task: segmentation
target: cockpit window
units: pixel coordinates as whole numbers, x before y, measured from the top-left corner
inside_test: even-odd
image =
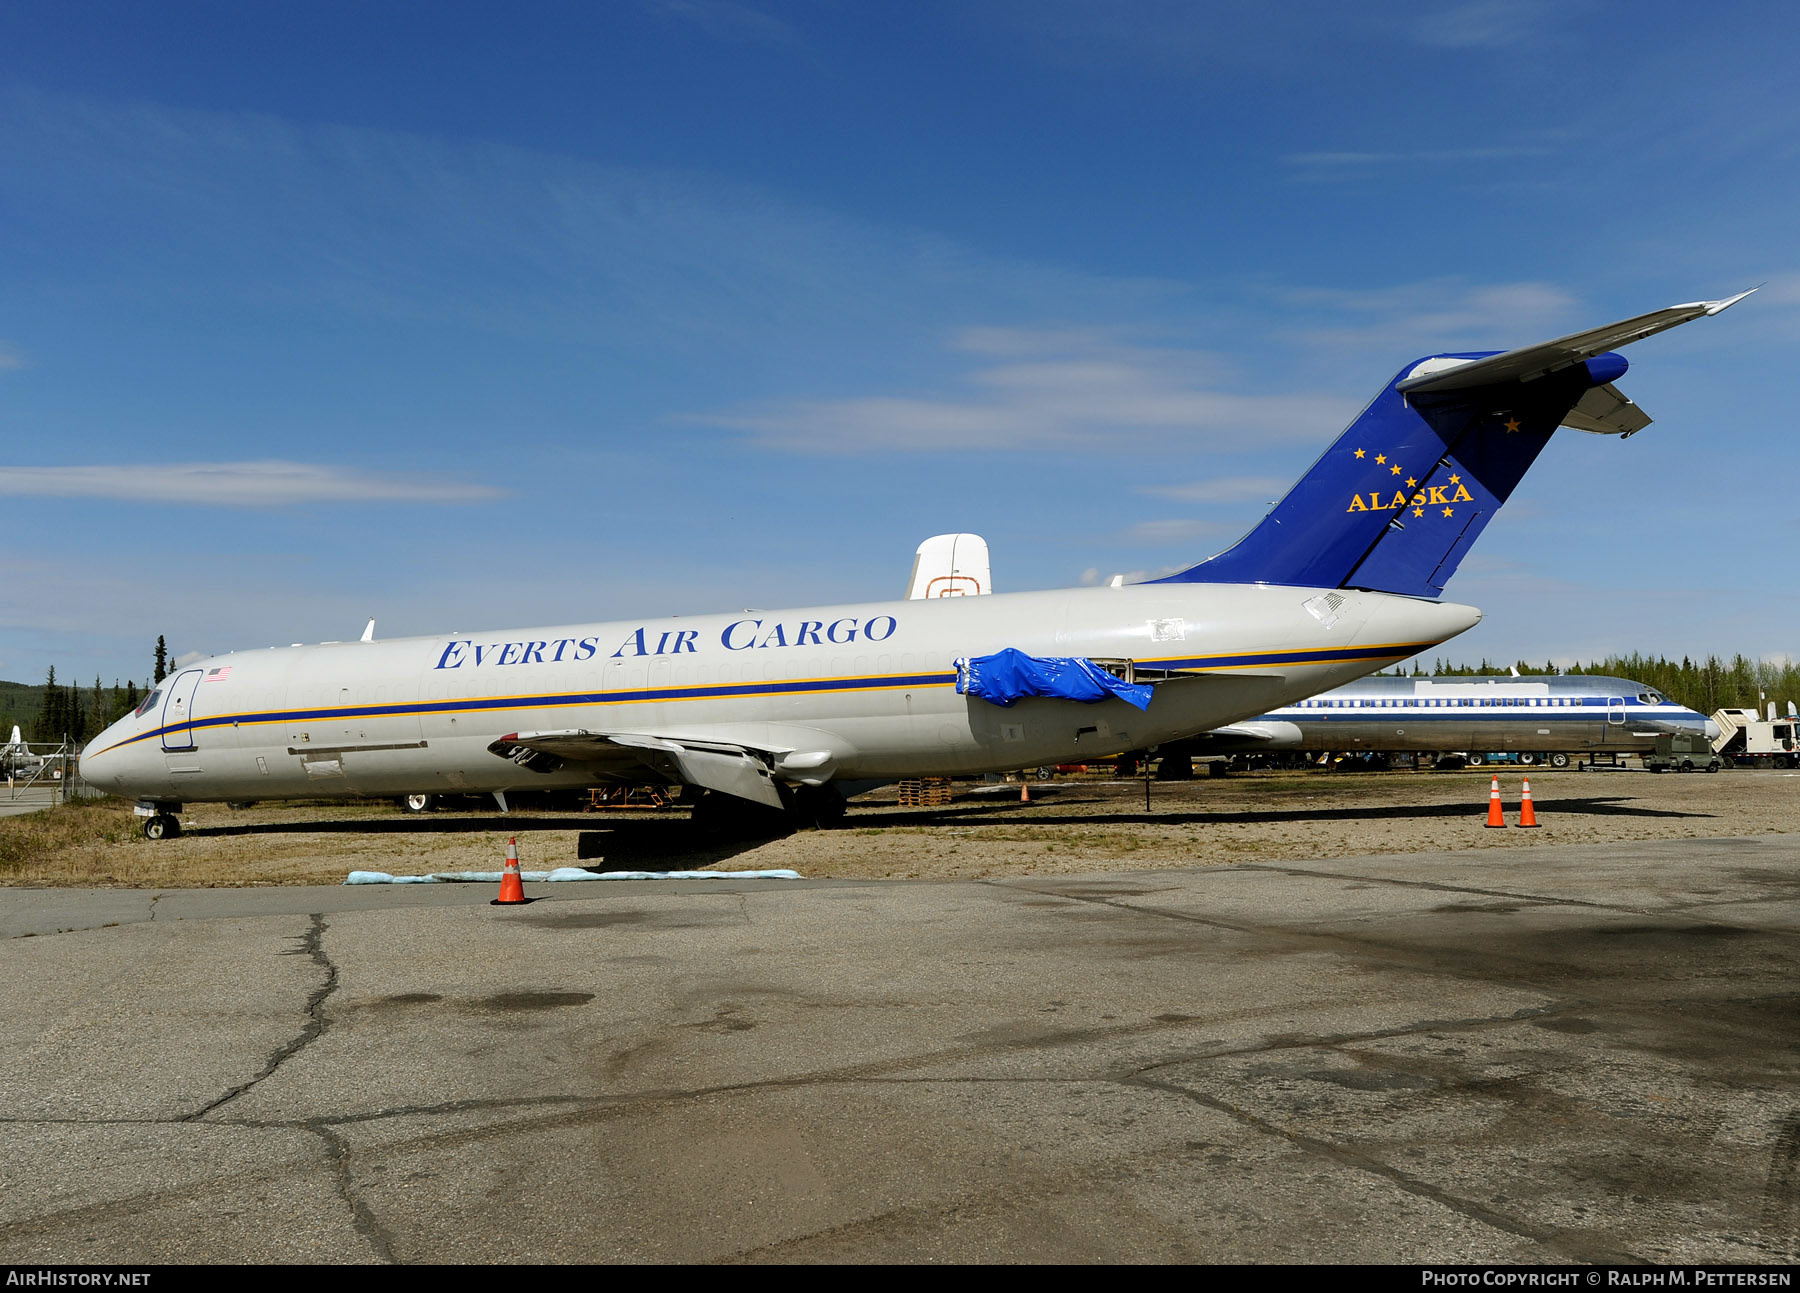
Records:
[[[1660,704],[1664,703],[1664,698],[1655,692],[1646,692],[1639,695],[1639,700],[1649,704]]]
[[[134,712],[135,716],[141,717],[152,709],[161,697],[161,689],[156,689],[149,694]]]

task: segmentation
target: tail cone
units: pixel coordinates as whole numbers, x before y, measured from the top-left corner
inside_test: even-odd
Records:
[[[1488,816],[1485,825],[1490,828],[1504,828],[1507,824],[1504,819],[1498,777],[1492,778]]]

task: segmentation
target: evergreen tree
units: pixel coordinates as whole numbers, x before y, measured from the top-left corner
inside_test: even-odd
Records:
[[[160,634],[155,645],[154,656],[153,683],[160,683],[167,674],[167,650],[164,637]]]
[[[54,665],[48,669],[45,685],[44,699],[33,727],[33,740],[43,742],[59,739],[52,734],[59,730],[63,721],[62,692],[56,681]]]
[[[78,684],[71,684],[64,690],[64,719],[62,729],[53,739],[60,741],[73,739],[78,742],[82,739],[86,721],[80,688]]]

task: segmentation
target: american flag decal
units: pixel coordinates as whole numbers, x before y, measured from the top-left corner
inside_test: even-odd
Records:
[[[232,671],[232,665],[209,669],[204,680],[208,682],[227,680]]]

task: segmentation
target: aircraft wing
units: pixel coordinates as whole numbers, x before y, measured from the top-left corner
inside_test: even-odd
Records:
[[[603,733],[577,729],[508,734],[488,746],[491,753],[512,759],[529,770],[551,772],[567,762],[645,766],[674,779],[776,808],[784,807],[769,767],[775,751],[757,749],[743,744],[657,736],[637,733]]]
[[[1753,289],[1729,298],[1677,305],[1530,346],[1423,373],[1399,382],[1396,388],[1405,393],[1452,390],[1511,381],[1529,381],[1698,318],[1718,314],[1758,289]]]

